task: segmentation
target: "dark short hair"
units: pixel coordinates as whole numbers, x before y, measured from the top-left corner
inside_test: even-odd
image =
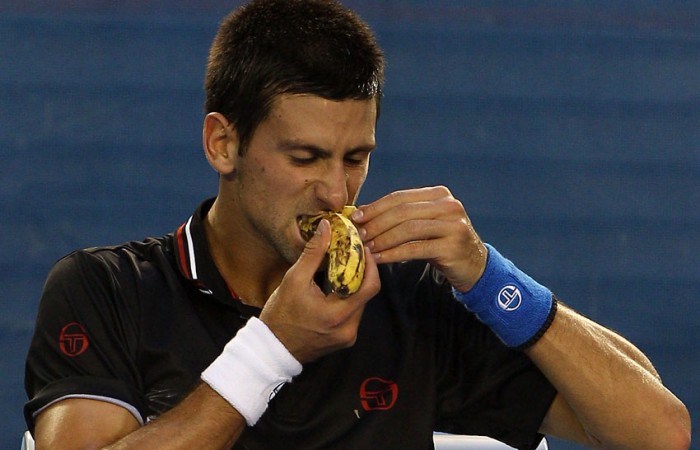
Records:
[[[378,115],[383,80],[384,62],[383,55],[369,26],[355,13],[334,0],[255,0],[232,12],[223,21],[214,40],[210,51],[205,80],[206,112],[220,112],[236,127],[240,141],[240,153],[244,152],[256,128],[267,116],[276,97],[282,94],[311,94],[333,100],[376,100]]]

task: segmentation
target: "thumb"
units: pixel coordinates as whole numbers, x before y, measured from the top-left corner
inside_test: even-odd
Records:
[[[322,219],[318,225],[313,237],[307,243],[303,251],[295,265],[302,275],[307,274],[311,279],[323,262],[330,244],[330,224],[326,219]]]

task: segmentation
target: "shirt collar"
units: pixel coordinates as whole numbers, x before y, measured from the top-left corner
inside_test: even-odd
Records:
[[[211,198],[201,203],[192,216],[187,219],[175,232],[174,241],[175,252],[178,268],[184,277],[192,282],[200,292],[228,304],[233,304],[246,313],[259,312],[260,309],[244,305],[227,284],[216,267],[210,253],[204,229],[204,220],[215,199]]]

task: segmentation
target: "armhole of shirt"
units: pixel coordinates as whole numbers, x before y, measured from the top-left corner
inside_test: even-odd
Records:
[[[61,401],[69,399],[87,399],[105,402],[119,406],[127,410],[137,421],[142,427],[145,423],[144,420],[137,408],[127,402],[109,397],[96,395],[84,394],[70,394],[58,398],[50,402],[34,412],[31,416],[35,419],[41,413],[51,406]]]

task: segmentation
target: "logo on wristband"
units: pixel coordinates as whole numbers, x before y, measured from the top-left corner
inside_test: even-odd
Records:
[[[508,312],[516,310],[519,308],[522,302],[522,295],[520,289],[514,285],[507,285],[500,290],[497,298],[498,304],[501,309]]]

